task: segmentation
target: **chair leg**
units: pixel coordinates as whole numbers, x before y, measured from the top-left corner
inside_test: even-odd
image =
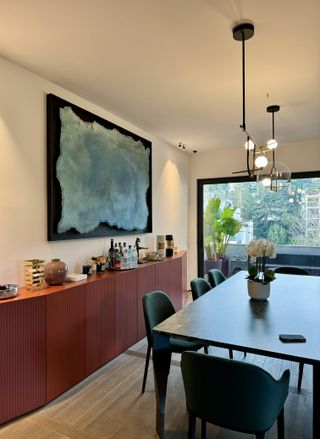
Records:
[[[189,413],[189,424],[188,435],[188,439],[195,439],[196,427],[196,419],[195,415],[193,415],[190,411]]]
[[[299,364],[299,368],[298,383],[297,387],[299,392],[300,392],[301,388],[303,373],[304,367],[304,363],[300,362]]]
[[[233,359],[233,353],[232,349],[229,349],[229,358],[232,359]]]
[[[202,419],[201,422],[201,439],[206,439],[206,421]]]
[[[151,350],[151,345],[148,343],[146,358],[144,373],[142,388],[142,393],[146,392],[145,391],[146,384],[148,371],[149,362],[150,358]]]
[[[204,353],[207,354],[208,354],[208,347],[206,344],[204,347]]]
[[[278,416],[277,421],[278,439],[283,439],[285,438],[284,433],[284,408],[282,408],[282,409]]]

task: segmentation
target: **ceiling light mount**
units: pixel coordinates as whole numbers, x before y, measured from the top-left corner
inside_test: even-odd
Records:
[[[254,35],[254,25],[250,23],[243,23],[238,25],[233,28],[233,38],[238,41],[245,41],[253,37]]]
[[[272,113],[279,112],[280,110],[280,106],[278,105],[270,105],[272,106],[268,106],[266,110],[268,113]]]

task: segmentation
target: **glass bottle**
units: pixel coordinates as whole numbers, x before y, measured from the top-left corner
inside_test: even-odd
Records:
[[[108,253],[109,266],[111,269],[114,265],[114,259],[115,251],[114,244],[114,240],[115,239],[111,238],[111,244]]]
[[[124,269],[128,269],[129,267],[128,254],[128,252],[125,241],[123,244],[122,252],[123,254],[121,262],[121,268]]]
[[[116,249],[115,256],[115,261],[114,268],[117,270],[121,269],[121,257],[119,253],[118,249]]]

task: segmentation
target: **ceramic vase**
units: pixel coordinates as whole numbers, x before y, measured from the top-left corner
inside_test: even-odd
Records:
[[[46,264],[44,270],[44,280],[50,285],[59,285],[63,283],[66,279],[68,271],[68,267],[67,266],[64,262],[59,259],[52,259],[52,261]]]
[[[247,280],[248,293],[249,295],[252,300],[260,301],[267,300],[270,295],[270,283],[264,284],[260,282],[255,282],[251,280]]]

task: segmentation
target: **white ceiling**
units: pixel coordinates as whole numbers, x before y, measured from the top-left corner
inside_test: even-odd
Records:
[[[241,44],[232,38],[233,24],[248,20],[255,24],[255,36],[246,43],[247,67],[247,128],[257,142],[264,142],[271,135],[271,116],[264,111],[267,105],[279,104],[282,108],[275,118],[276,136],[280,142],[320,139],[320,0],[69,0],[0,0],[0,54],[9,59],[83,97],[176,146],[180,142],[186,144],[189,150],[196,149],[200,151],[220,147],[232,147],[242,144],[245,139],[238,125],[242,122],[241,85]]]

